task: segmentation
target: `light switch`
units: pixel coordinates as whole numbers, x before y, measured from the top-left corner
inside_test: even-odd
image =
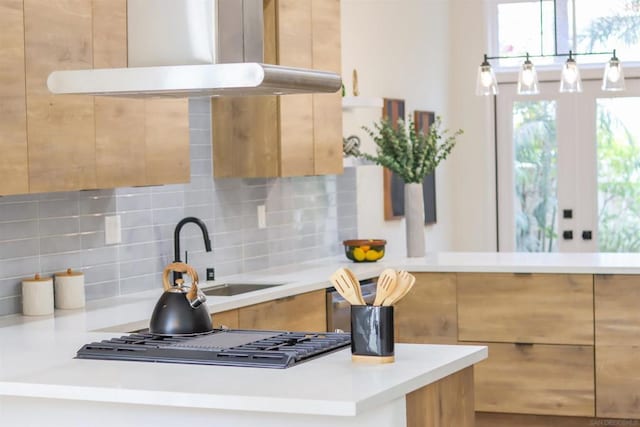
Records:
[[[122,238],[121,235],[121,219],[120,215],[116,215],[112,216],[105,216],[105,244],[116,244],[121,243]]]

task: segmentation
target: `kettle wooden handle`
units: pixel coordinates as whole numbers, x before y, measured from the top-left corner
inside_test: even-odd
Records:
[[[195,269],[187,264],[186,263],[176,262],[177,263],[172,263],[166,266],[163,272],[163,286],[165,291],[168,291],[172,286],[169,279],[171,272],[175,272],[184,273],[188,274],[192,280],[192,284],[189,292],[187,295],[190,299],[194,299],[196,297],[198,290],[197,284],[199,280],[198,275]]]

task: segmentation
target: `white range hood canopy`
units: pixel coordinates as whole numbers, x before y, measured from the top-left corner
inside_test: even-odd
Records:
[[[286,67],[263,63],[263,0],[128,0],[128,68],[92,69],[56,71],[50,74],[47,83],[49,90],[56,94],[78,94],[137,97],[156,96],[186,97],[191,96],[233,96],[278,95],[305,93],[333,93],[341,88],[342,81],[340,75],[332,72]]]

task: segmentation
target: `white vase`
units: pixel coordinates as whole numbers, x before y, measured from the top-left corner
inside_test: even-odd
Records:
[[[425,241],[424,218],[423,183],[405,183],[404,190],[404,199],[406,230],[407,257],[425,257]]]

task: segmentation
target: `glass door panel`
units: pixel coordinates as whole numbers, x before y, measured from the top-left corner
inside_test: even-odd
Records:
[[[636,114],[640,109],[640,98],[633,97],[597,98],[597,165],[598,235],[598,250],[602,252],[640,252],[640,123]]]
[[[517,101],[513,103],[513,132],[515,184],[514,189],[516,205],[515,213],[516,239],[516,252],[557,252],[557,175],[556,102],[547,100],[538,101]]]

